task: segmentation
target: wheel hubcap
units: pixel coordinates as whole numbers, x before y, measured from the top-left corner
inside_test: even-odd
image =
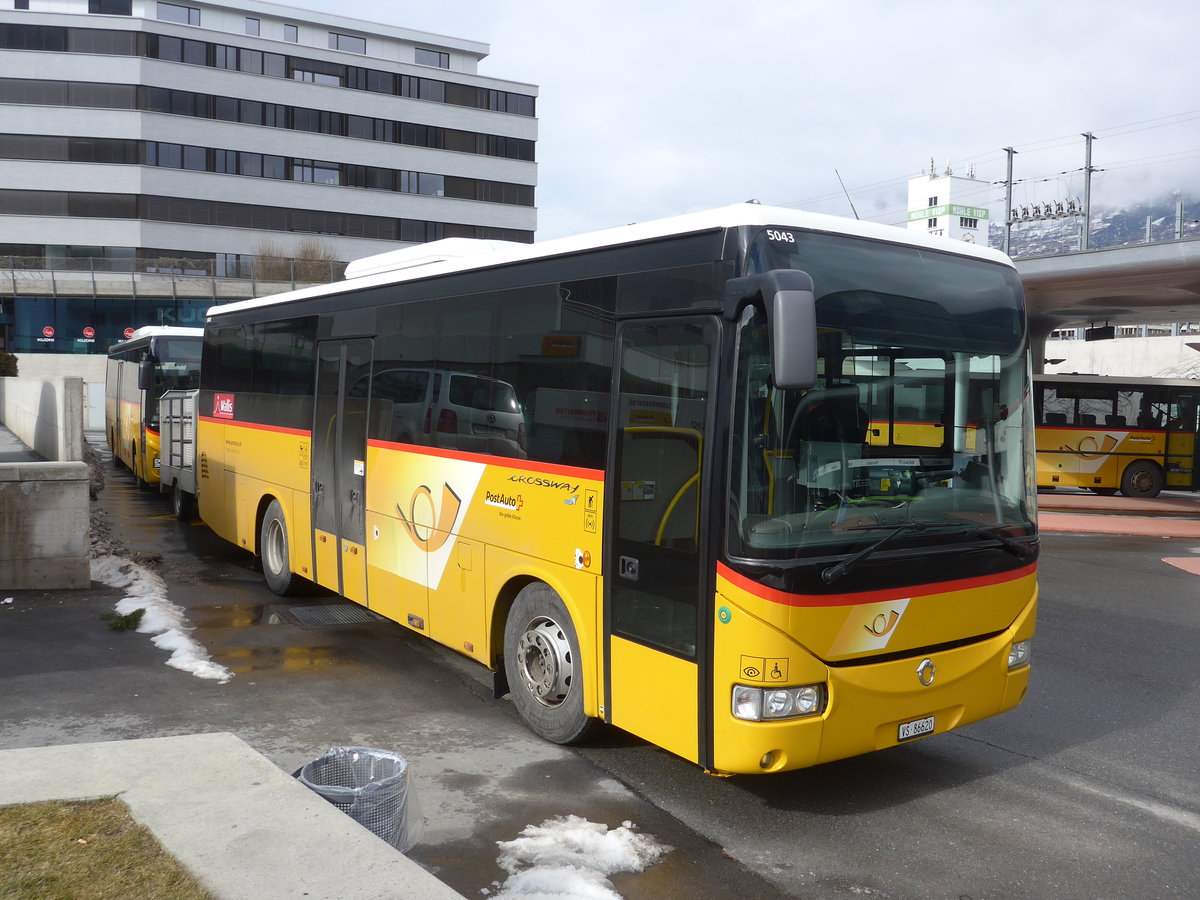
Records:
[[[528,625],[518,644],[518,664],[520,676],[527,691],[544,706],[552,708],[561,704],[568,694],[573,676],[573,664],[569,643],[564,632],[553,620],[540,616]]]
[[[282,540],[283,530],[279,522],[273,520],[268,526],[266,538],[263,549],[263,558],[269,570],[274,574],[279,573],[281,569],[282,551]]]

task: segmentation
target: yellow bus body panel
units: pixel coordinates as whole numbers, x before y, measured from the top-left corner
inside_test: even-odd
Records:
[[[312,548],[308,461],[311,440],[307,433],[227,422],[201,415],[197,423],[197,489],[201,518],[218,535],[252,552],[258,553],[259,516],[271,499],[279,501],[287,526],[291,569],[312,580]]]
[[[1119,489],[1125,468],[1137,459],[1150,459],[1163,466],[1166,447],[1165,432],[1146,430],[1041,427],[1036,428],[1037,464],[1037,483],[1039,487],[1064,486],[1086,488]],[[1175,443],[1175,438],[1191,437],[1184,435],[1173,435],[1172,456],[1177,446],[1181,457],[1186,455],[1190,474],[1190,447],[1185,451],[1184,442]],[[1170,467],[1164,467],[1168,484],[1184,484],[1182,477],[1172,478]]]
[[[529,465],[521,461],[371,441],[367,451],[367,566],[371,608],[403,624],[418,628],[444,644],[492,666],[501,651],[502,628],[494,627],[495,604],[512,583],[542,580],[560,593],[577,630],[586,669],[595,673],[598,639],[597,578],[600,574],[601,480],[594,470]],[[594,676],[585,679],[585,706],[593,716],[598,708]]]
[[[611,683],[614,707],[611,711],[611,723],[692,762],[698,762],[698,667],[696,663],[654,650],[614,635],[611,639]],[[640,702],[629,702],[627,698],[638,698]]]
[[[910,589],[913,595],[856,604],[854,594],[831,600],[846,605],[781,607],[730,579],[719,575],[714,645],[714,767],[718,772],[748,773],[794,769],[885,748],[899,743],[899,724],[934,715],[936,734],[1013,708],[1024,696],[1029,666],[1010,672],[1006,664],[1011,643],[1033,635],[1037,601],[1036,577],[1031,568],[988,587],[969,579],[954,588],[920,596],[921,587]],[[735,684],[769,687],[825,684],[828,691],[827,708],[819,716],[762,722],[743,721],[732,715],[732,692]],[[901,648],[932,646],[973,634],[994,634],[975,643],[953,649],[873,663],[853,664],[852,659],[878,657]],[[917,667],[927,654],[938,668],[933,684],[926,687],[917,679]],[[770,754],[767,767],[760,764]]]

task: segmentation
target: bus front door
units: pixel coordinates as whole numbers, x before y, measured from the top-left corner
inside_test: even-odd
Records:
[[[1172,394],[1166,443],[1166,474],[1165,483],[1167,489],[1200,490],[1200,390],[1173,389]]]
[[[326,341],[319,344],[312,443],[311,484],[314,574],[316,582],[360,603],[366,603],[365,516],[365,480],[368,383],[372,353],[371,340]]]
[[[705,765],[711,689],[706,663],[713,586],[711,573],[706,492],[711,456],[711,398],[715,389],[713,355],[720,329],[713,318],[628,322],[619,329],[619,383],[610,417],[612,474],[607,486],[608,530],[605,555],[605,720],[688,759]]]

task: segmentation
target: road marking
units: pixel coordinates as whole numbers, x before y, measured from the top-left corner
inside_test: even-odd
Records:
[[[1184,558],[1163,558],[1162,561],[1170,565],[1195,575],[1200,575],[1200,557],[1186,557]]]
[[[1200,832],[1200,815],[1182,808],[1170,806],[1130,795],[1106,790],[1089,783],[1083,779],[1057,772],[1051,772],[1053,776],[1083,791],[1138,809],[1164,821],[1176,824],[1194,831]]]

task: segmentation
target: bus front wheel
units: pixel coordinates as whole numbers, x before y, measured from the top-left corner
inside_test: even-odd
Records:
[[[569,744],[581,739],[596,723],[584,713],[582,669],[578,638],[569,614],[559,594],[547,585],[539,582],[528,585],[518,593],[506,622],[504,645],[504,665],[514,704],[529,728],[541,737],[558,744]]]
[[[296,585],[296,580],[290,568],[287,528],[280,505],[277,500],[272,500],[266,511],[261,525],[259,547],[265,581],[272,592],[282,596],[292,593]]]
[[[1155,464],[1147,460],[1137,460],[1129,465],[1124,471],[1121,481],[1121,493],[1127,497],[1150,498],[1158,496],[1162,489],[1164,480],[1162,470]]]
[[[135,479],[135,483],[138,489],[142,491],[150,491],[150,485],[146,478],[143,477],[139,457],[135,448],[131,454],[132,464],[132,469]]]

